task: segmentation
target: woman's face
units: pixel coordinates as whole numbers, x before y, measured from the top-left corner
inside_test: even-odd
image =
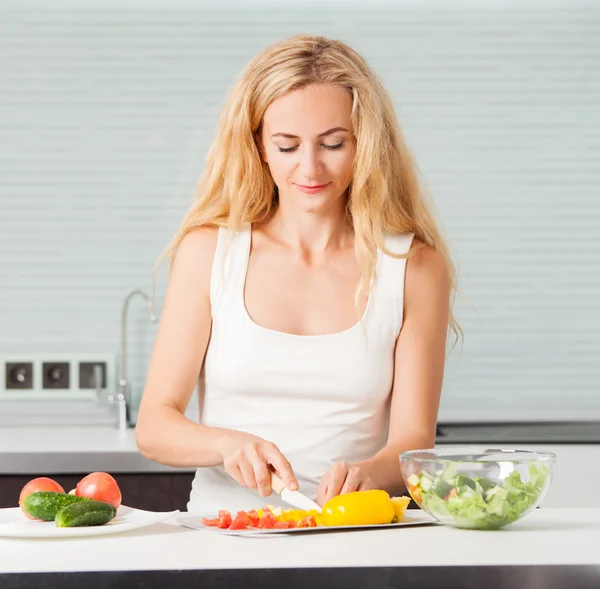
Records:
[[[355,147],[351,122],[352,98],[346,89],[335,85],[315,84],[293,91],[275,100],[267,109],[264,116],[262,135],[259,140],[262,156],[267,163],[278,190],[280,200],[285,200],[305,212],[326,212],[337,206],[343,209],[345,202],[343,198],[352,179]]]

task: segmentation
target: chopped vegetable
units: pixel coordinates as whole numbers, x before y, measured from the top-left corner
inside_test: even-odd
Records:
[[[545,489],[550,472],[546,465],[533,463],[529,468],[529,481],[523,482],[518,471],[514,470],[505,477],[501,485],[483,477],[470,477],[464,474],[458,474],[454,463],[449,463],[434,476],[426,472],[411,475],[407,480],[409,491],[417,503],[441,521],[465,528],[494,529],[516,521],[536,505]]]
[[[284,509],[280,507],[266,506],[258,510],[238,511],[234,518],[227,510],[221,510],[217,518],[203,518],[202,522],[205,526],[218,527],[222,529],[239,530],[256,528],[263,529],[276,529],[309,528],[320,526],[361,525],[371,525],[395,523],[401,520],[410,501],[409,497],[390,497],[387,492],[380,490],[370,490],[343,494],[335,497],[326,502],[321,513],[315,510]]]
[[[253,510],[247,511],[238,511],[234,519],[228,510],[219,510],[219,517],[211,519],[203,518],[202,523],[206,526],[218,527],[222,529],[237,530],[254,528],[265,529],[282,529],[316,527],[317,523],[315,517],[307,512],[301,512],[298,510],[288,510],[294,512],[293,517],[288,516],[287,512],[281,510],[278,516],[267,506],[257,511]],[[298,517],[299,512],[304,514],[302,518]]]
[[[406,510],[410,502],[410,497],[403,496],[401,497],[392,497],[391,500],[394,510],[396,521],[400,521],[403,517]]]

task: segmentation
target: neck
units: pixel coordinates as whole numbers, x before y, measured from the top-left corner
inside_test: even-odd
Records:
[[[268,231],[272,236],[295,252],[300,258],[316,262],[322,259],[327,253],[353,246],[354,235],[346,220],[343,202],[339,202],[342,206],[334,210],[324,213],[308,213],[280,204],[276,212],[268,223]]]

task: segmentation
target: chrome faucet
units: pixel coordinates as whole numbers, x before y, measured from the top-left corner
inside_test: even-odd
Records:
[[[149,316],[150,322],[156,322],[156,316],[155,307],[151,298],[139,289],[135,289],[127,295],[122,306],[121,327],[121,354],[120,373],[118,393],[112,402],[119,404],[119,414],[118,423],[121,430],[132,424],[131,419],[131,408],[132,404],[131,393],[131,388],[127,379],[127,319],[129,304],[132,298],[137,295],[141,296],[145,301]]]

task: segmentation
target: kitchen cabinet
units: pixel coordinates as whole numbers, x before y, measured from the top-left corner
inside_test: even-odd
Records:
[[[113,474],[121,489],[123,497],[123,503],[140,509],[154,511],[167,511],[178,510],[185,511],[194,475],[194,473],[117,473]],[[0,475],[0,508],[17,506],[19,494],[24,485],[37,475]],[[83,472],[79,474],[70,473],[64,474],[41,475],[49,476],[62,485],[66,492],[75,487],[78,481],[89,473]]]

